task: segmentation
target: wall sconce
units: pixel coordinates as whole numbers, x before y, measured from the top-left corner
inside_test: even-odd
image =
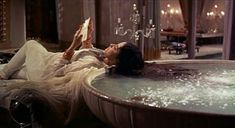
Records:
[[[138,41],[140,36],[141,35],[142,35],[147,38],[155,38],[155,25],[153,25],[153,20],[151,19],[149,19],[149,21],[146,27],[144,28],[146,29],[138,29],[139,23],[140,25],[141,16],[138,9],[137,8],[136,4],[133,4],[132,12],[129,18],[129,19],[132,23],[132,29],[129,29],[125,30],[123,24],[121,22],[121,18],[119,18],[117,19],[118,23],[116,27],[115,28],[115,34],[120,36],[124,36],[129,33],[130,33],[130,39],[135,39],[133,40]]]

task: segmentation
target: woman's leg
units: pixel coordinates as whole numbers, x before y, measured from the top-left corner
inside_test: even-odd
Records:
[[[20,69],[22,69],[22,67],[25,62],[27,55],[30,51],[35,51],[36,53],[38,49],[42,49],[46,51],[46,49],[40,44],[36,41],[34,40],[29,40],[31,41],[27,41],[14,56],[9,62],[7,65],[6,64],[1,72],[0,70],[0,75],[3,79],[7,79],[16,72],[19,72]]]

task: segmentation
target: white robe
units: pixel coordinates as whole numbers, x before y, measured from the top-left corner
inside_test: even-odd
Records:
[[[99,60],[99,58],[103,52],[100,50],[95,48],[87,49],[83,49],[76,51],[72,58],[70,62],[62,58],[63,54],[64,53],[60,52],[55,53],[49,52],[40,44],[37,41],[31,40],[27,42],[26,42],[24,46],[20,49],[8,64],[1,70],[0,75],[5,78],[10,78],[8,77],[17,78],[21,78],[32,81],[44,81],[50,79],[54,77],[60,77],[65,75],[70,72],[73,72],[78,71],[86,67],[86,68],[91,67],[95,67],[100,68],[106,66],[103,62]]]
[[[73,118],[77,116],[77,112],[78,112],[81,105],[82,95],[81,89],[83,82],[91,76],[97,75],[105,72],[104,66],[107,66],[103,62],[99,60],[100,55],[100,51],[96,49],[84,49],[76,51],[70,62],[63,59],[62,58],[63,53],[56,53],[48,52],[45,48],[38,44],[34,45],[29,44],[27,47],[27,56],[23,65],[17,73],[16,71],[14,76],[17,78],[17,75],[23,75],[19,72],[25,72],[23,73],[26,77],[27,83],[13,84],[9,85],[3,82],[7,82],[3,80],[0,84],[0,107],[9,108],[10,100],[13,95],[18,94],[25,88],[29,88],[44,92],[49,96],[48,99],[55,99],[58,108],[62,111],[66,111],[64,122],[66,124],[70,122]],[[35,81],[31,83],[27,81]]]

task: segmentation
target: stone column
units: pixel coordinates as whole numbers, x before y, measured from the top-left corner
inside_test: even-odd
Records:
[[[25,8],[25,0],[11,0],[10,7],[10,41],[12,46],[15,47],[19,47],[25,43],[26,39],[26,31]]]
[[[196,29],[197,13],[197,1],[195,0],[191,0],[193,1],[189,1],[189,11],[188,15],[189,13],[188,20],[188,43],[187,41],[188,45],[187,43],[188,47],[188,57],[189,59],[193,59],[195,58],[195,54],[196,40]]]
[[[235,8],[234,6],[235,2],[232,1],[232,0],[229,0],[225,1],[225,9],[224,26],[224,30],[223,47],[223,59],[230,60],[228,59],[233,59],[233,60],[235,59],[235,55],[231,53],[234,51],[235,51],[235,47],[234,42],[232,45],[232,41],[233,43],[235,39],[234,35],[235,36],[234,30],[235,26],[235,14],[234,12]]]
[[[235,3],[233,0],[232,3],[233,6],[232,7],[233,12],[232,10],[233,14],[232,12],[232,18],[231,16],[232,20],[232,29],[231,27],[232,31],[231,33],[232,33],[231,37],[233,38],[231,38],[230,49],[229,56],[229,60],[235,60],[235,53],[234,55],[235,49],[235,42],[234,44],[235,40],[235,12],[234,14],[235,8]]]

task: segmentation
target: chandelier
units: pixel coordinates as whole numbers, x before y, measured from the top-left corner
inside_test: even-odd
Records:
[[[121,18],[118,18],[118,22],[116,27],[115,28],[115,35],[124,36],[128,34],[129,34],[131,40],[132,39],[136,41],[138,41],[140,37],[141,34],[143,37],[150,38],[155,38],[155,25],[153,25],[153,20],[151,19],[149,19],[149,21],[145,28],[146,29],[138,29],[138,25],[139,26],[141,21],[141,17],[142,17],[137,8],[136,4],[133,4],[132,12],[129,18],[129,19],[132,23],[132,27],[131,29],[127,29],[125,30],[124,26],[121,22]]]

